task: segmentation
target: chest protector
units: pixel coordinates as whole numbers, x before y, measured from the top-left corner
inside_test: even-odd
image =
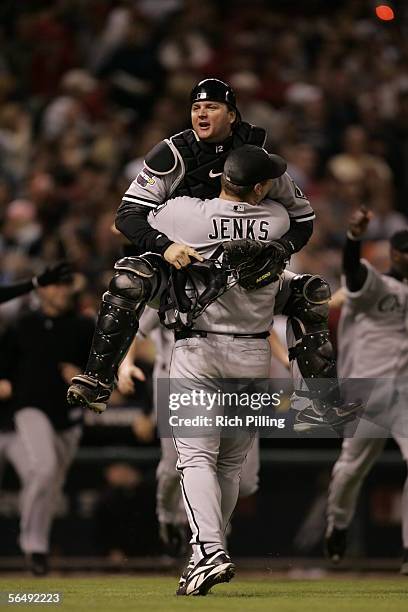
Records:
[[[256,127],[241,121],[234,129],[233,134],[221,144],[207,143],[197,139],[193,130],[189,129],[171,137],[171,141],[176,147],[183,160],[185,171],[184,177],[172,194],[172,197],[183,196],[196,197],[202,199],[207,199],[217,197],[221,188],[220,177],[223,171],[224,163],[229,152],[246,144],[250,144],[263,147],[267,134],[263,128]]]

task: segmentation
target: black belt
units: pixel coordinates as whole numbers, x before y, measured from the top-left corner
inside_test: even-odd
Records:
[[[175,339],[176,341],[184,339],[196,337],[205,338],[209,335],[217,335],[230,336],[234,338],[264,339],[269,338],[269,331],[255,333],[253,334],[240,333],[216,332],[207,331],[199,330],[188,330],[175,331]]]

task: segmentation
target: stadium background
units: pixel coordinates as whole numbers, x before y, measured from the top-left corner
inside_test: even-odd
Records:
[[[126,188],[137,173],[145,153],[159,140],[189,125],[188,93],[195,82],[209,75],[230,81],[237,93],[239,108],[245,120],[268,128],[268,148],[287,157],[290,174],[309,197],[317,215],[314,235],[306,249],[292,259],[292,269],[324,274],[334,289],[339,285],[341,250],[347,217],[362,202],[375,211],[365,255],[384,271],[387,267],[386,238],[406,223],[408,184],[408,64],[407,10],[403,3],[393,2],[398,19],[387,23],[376,18],[372,0],[353,0],[340,2],[244,1],[153,0],[127,1],[89,0],[1,2],[0,26],[0,275],[2,284],[27,277],[48,262],[65,257],[74,262],[84,285],[79,297],[81,310],[94,315],[121,246],[121,239],[111,231],[115,211]],[[115,396],[116,406],[98,426],[90,416],[79,454],[70,474],[54,527],[53,552],[62,556],[101,555],[122,562],[123,556],[155,555],[159,552],[154,513],[154,474],[159,444],[138,439],[131,425],[141,410],[149,405],[149,388],[140,386],[136,402]],[[331,440],[308,441],[264,440],[260,494],[239,507],[234,524],[231,551],[242,556],[294,557],[320,555],[325,487],[340,442]],[[357,556],[397,558],[400,553],[399,499],[404,468],[392,444],[367,481],[353,529],[353,552]],[[0,500],[1,564],[17,554],[17,480],[10,467],[6,469]],[[0,308],[0,324],[4,329],[31,297],[12,301]],[[147,370],[152,358],[152,347],[146,344],[143,356]]]

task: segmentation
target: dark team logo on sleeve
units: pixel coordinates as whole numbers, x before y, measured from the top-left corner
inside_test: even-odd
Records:
[[[145,188],[149,186],[151,187],[155,185],[156,181],[154,175],[149,172],[145,167],[137,176],[136,181],[141,187]]]
[[[307,200],[307,198],[306,196],[295,182],[291,178],[294,189],[295,195],[296,198],[301,199]]]
[[[377,306],[379,311],[383,313],[393,312],[401,309],[401,304],[396,294],[388,294],[379,300]]]

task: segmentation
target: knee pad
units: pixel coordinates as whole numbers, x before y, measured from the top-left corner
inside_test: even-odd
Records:
[[[328,330],[328,320],[329,308],[328,303],[331,296],[330,286],[323,278],[317,275],[296,275],[290,283],[291,295],[287,305],[285,307],[283,313],[289,317],[292,321],[293,328],[296,339],[300,338],[306,334]]]
[[[297,341],[296,345],[289,350],[290,361],[296,359],[302,376],[306,378],[330,378],[336,376],[336,364],[333,353],[333,349],[329,337],[328,320],[329,308],[328,303],[331,296],[330,286],[323,278],[317,275],[296,275],[290,283],[291,296],[283,312],[290,318],[294,334]]]
[[[136,309],[141,302],[145,304],[153,298],[166,281],[168,277],[164,274],[165,266],[161,262],[161,257],[154,254],[148,254],[138,257],[125,257],[116,262],[114,267],[115,273],[110,283],[108,292],[103,295],[104,302],[108,302],[116,306],[128,309]]]
[[[146,297],[150,292],[151,286],[148,280],[128,271],[118,271],[110,281],[108,295],[104,295],[105,301],[110,301],[118,305],[122,305],[128,308],[133,306],[146,298]],[[109,295],[116,299],[114,300],[110,299]]]

